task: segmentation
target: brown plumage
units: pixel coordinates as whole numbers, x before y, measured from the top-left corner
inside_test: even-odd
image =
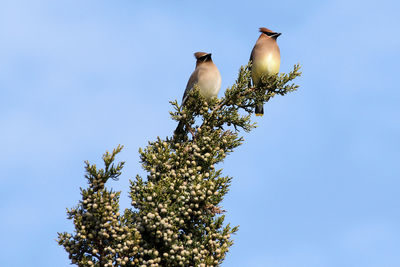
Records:
[[[213,62],[211,57],[211,53],[200,52],[196,52],[194,55],[196,59],[196,67],[189,79],[182,99],[182,107],[186,103],[189,93],[194,87],[195,83],[198,86],[200,94],[207,99],[210,99],[217,96],[221,86],[221,78],[219,70]],[[181,121],[175,131],[175,135],[183,133],[184,124]]]
[[[275,33],[273,31],[269,29],[264,27],[260,27],[259,30],[260,32],[265,33]]]
[[[280,64],[280,52],[279,47],[276,40],[281,34],[264,27],[259,29],[261,33],[251,53],[250,59],[252,63],[251,70],[252,79],[254,87],[260,86],[261,77],[265,75],[271,75],[275,74],[279,72]],[[264,114],[263,107],[263,103],[256,103],[255,113],[257,116],[261,116]]]
[[[195,52],[194,55],[196,59],[198,59],[204,56],[209,55],[207,54],[209,53],[203,52]],[[209,54],[210,55],[211,55],[211,53]]]

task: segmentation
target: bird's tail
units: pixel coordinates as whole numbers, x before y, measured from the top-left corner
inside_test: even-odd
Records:
[[[264,115],[264,111],[263,104],[261,101],[261,103],[257,103],[255,107],[255,115],[258,116],[262,116]]]
[[[180,121],[177,127],[174,132],[174,136],[178,137],[184,134],[184,123],[181,121]]]

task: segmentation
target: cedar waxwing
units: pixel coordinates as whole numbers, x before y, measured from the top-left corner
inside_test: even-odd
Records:
[[[261,81],[261,77],[264,75],[271,75],[279,73],[280,63],[280,52],[279,47],[276,41],[281,34],[272,31],[263,27],[259,29],[261,33],[251,53],[250,60],[252,62],[251,69],[251,75],[253,83],[253,86],[257,87]],[[256,104],[255,112],[256,116],[262,116],[264,113],[263,107],[263,103]]]
[[[196,52],[194,55],[196,59],[196,67],[194,71],[191,75],[188,81],[182,100],[182,106],[184,105],[190,92],[193,88],[196,83],[199,89],[199,93],[206,99],[210,99],[217,96],[221,86],[221,76],[219,70],[213,62],[211,58],[211,53],[200,52]],[[183,128],[184,126],[183,122],[179,122],[174,134],[179,134],[183,132]]]

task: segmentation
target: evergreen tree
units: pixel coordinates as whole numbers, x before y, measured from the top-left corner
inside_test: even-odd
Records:
[[[224,223],[224,210],[219,206],[229,188],[231,177],[221,175],[223,171],[216,165],[244,141],[239,130],[249,132],[256,126],[251,120],[251,115],[255,107],[255,103],[267,102],[276,95],[282,95],[295,90],[299,86],[289,83],[301,74],[299,64],[290,73],[263,77],[263,84],[257,88],[250,87],[250,72],[248,66],[241,68],[235,84],[226,90],[223,98],[206,101],[196,89],[192,91],[184,107],[179,106],[177,101],[171,102],[174,108],[171,114],[173,120],[184,122],[186,135],[156,140],[152,142],[143,150],[139,150],[142,166],[148,172],[147,179],[137,176],[130,186],[130,195],[132,207],[120,215],[118,201],[121,193],[106,189],[105,184],[110,178],[116,180],[121,173],[123,162],[116,165],[113,162],[117,153],[123,148],[119,146],[110,153],[106,153],[103,157],[105,168],[100,170],[86,162],[86,178],[89,184],[89,189],[81,189],[82,198],[77,207],[67,211],[68,219],[73,219],[75,226],[75,234],[59,233],[58,243],[63,246],[69,254],[72,263],[83,266],[220,266],[233,242],[232,235],[239,229]]]

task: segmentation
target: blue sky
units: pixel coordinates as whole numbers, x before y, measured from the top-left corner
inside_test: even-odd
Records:
[[[128,193],[129,179],[143,172],[138,161],[138,149],[157,137],[170,135],[176,125],[169,117],[169,100],[181,99],[187,80],[194,68],[193,51],[211,51],[222,76],[222,91],[234,82],[239,67],[248,61],[250,52],[258,36],[258,27],[264,26],[283,33],[278,40],[282,56],[281,72],[289,72],[295,63],[302,63],[303,76],[297,80],[300,91],[283,97],[276,97],[266,107],[266,114],[262,119],[256,118],[258,128],[245,136],[245,143],[223,162],[224,173],[234,177],[231,189],[223,204],[227,211],[227,222],[240,226],[235,242],[223,266],[326,267],[389,267],[400,266],[400,197],[400,104],[397,65],[400,59],[399,13],[400,5],[395,1],[204,1],[197,3],[186,1],[169,2],[163,1],[38,1],[4,0],[0,2],[0,161],[0,229],[1,243],[0,256],[2,266],[69,266],[67,254],[55,241],[58,231],[72,231],[72,223],[66,220],[65,208],[74,206],[79,198],[79,187],[84,186],[83,160],[99,163],[103,152],[123,143],[126,147],[117,159],[127,161],[125,171],[118,182],[111,182],[109,186],[122,191],[121,206],[125,208],[129,206]]]

